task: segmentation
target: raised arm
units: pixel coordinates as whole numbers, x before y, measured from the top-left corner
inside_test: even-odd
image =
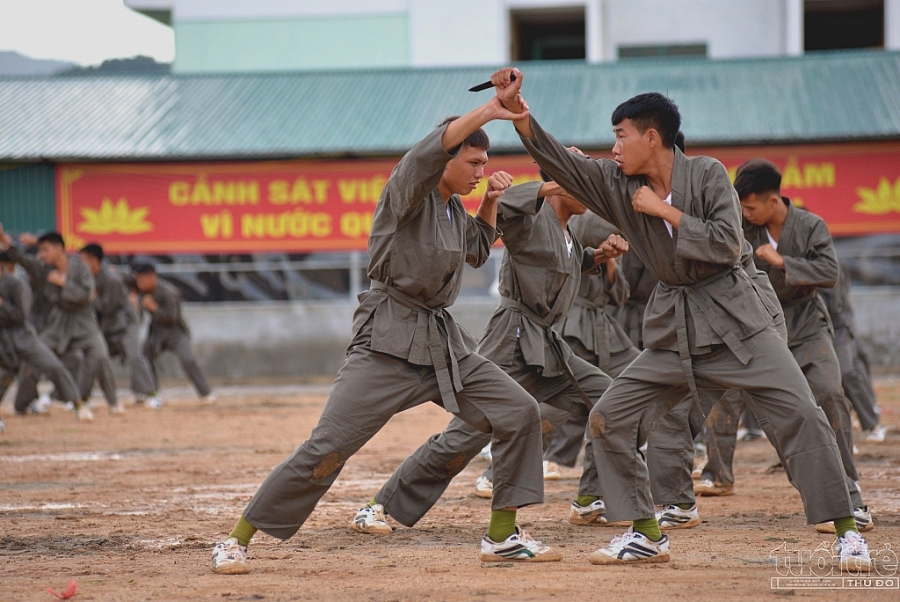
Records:
[[[812,286],[828,288],[836,285],[840,272],[839,265],[832,238],[823,220],[818,220],[810,233],[807,243],[807,254],[803,257],[797,257],[783,256],[785,275],[785,281],[788,286]]]
[[[702,216],[681,215],[678,230],[678,239],[675,252],[679,258],[719,264],[734,265],[741,256],[743,240],[740,207],[735,190],[731,184],[724,166],[717,161],[709,159],[709,164],[702,175],[701,190]]]

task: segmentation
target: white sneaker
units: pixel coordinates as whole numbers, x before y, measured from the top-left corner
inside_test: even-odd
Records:
[[[703,471],[703,467],[701,466],[697,466],[699,467],[693,469],[692,472],[692,480],[696,480],[697,481],[701,480]]]
[[[555,462],[551,461],[543,461],[543,479],[548,481],[555,480],[560,480],[562,477],[559,464]]]
[[[475,496],[488,499],[492,498],[493,488],[492,481],[483,476],[479,476],[475,485]]]
[[[145,407],[155,410],[160,410],[163,405],[162,399],[158,396],[153,396],[145,401]]]
[[[857,528],[859,532],[867,532],[874,529],[874,522],[867,506],[854,508],[853,513]],[[835,533],[836,531],[833,522],[818,523],[815,528],[817,532],[824,533]]]
[[[0,433],[4,432],[5,428],[5,425],[3,421],[1,419],[0,422]]]
[[[48,413],[52,405],[52,401],[48,394],[42,394],[33,404],[36,411],[32,413],[39,414],[43,414]]]
[[[376,504],[371,506],[367,505],[359,509],[354,519],[351,524],[351,528],[357,532],[369,534],[390,534],[393,529],[386,521],[386,515],[382,504]]]
[[[207,405],[211,405],[215,403],[217,399],[216,395],[213,393],[209,394],[201,397],[201,401],[202,403]]]
[[[517,525],[516,532],[508,537],[502,542],[495,542],[486,535],[482,538],[480,558],[482,562],[497,562],[516,561],[543,562],[558,561],[562,559],[562,555],[560,551],[544,545],[539,541],[534,540],[528,533],[522,530]]]
[[[218,574],[247,574],[249,571],[247,563],[247,547],[239,545],[237,538],[231,538],[227,539],[223,542],[217,544],[212,551],[212,571]]]
[[[125,411],[125,407],[123,402],[118,401],[113,405],[109,407],[109,413],[112,415],[124,415]]]
[[[93,414],[90,408],[85,404],[75,409],[75,415],[77,420],[87,422],[92,422],[94,418]]]
[[[479,453],[479,457],[488,462],[491,462],[492,460],[491,443],[486,444]]]
[[[656,518],[660,528],[664,530],[692,528],[698,526],[701,522],[696,504],[690,508],[685,510],[676,505],[669,505],[656,512]]]
[[[573,502],[571,506],[568,522],[575,525],[584,526],[598,526],[607,524],[606,511],[605,504],[601,498],[593,502],[586,507],[580,506],[577,502]]]
[[[878,425],[872,429],[867,431],[863,431],[865,438],[864,440],[867,442],[875,442],[877,443],[884,442],[886,435],[887,430],[885,426],[881,425]]]
[[[668,562],[670,558],[669,553],[669,538],[664,533],[659,541],[653,541],[631,528],[623,534],[614,538],[608,547],[599,549],[593,552],[589,559],[592,564],[601,565],[638,563],[655,563]]]
[[[729,496],[734,495],[734,488],[733,484],[729,485],[720,485],[709,479],[702,479],[694,485],[694,491],[695,495],[708,496]]]
[[[837,539],[834,545],[835,552],[839,555],[840,561],[840,567],[842,571],[859,572],[868,572],[871,568],[871,560],[866,541],[859,533],[852,531],[848,531],[845,535]]]

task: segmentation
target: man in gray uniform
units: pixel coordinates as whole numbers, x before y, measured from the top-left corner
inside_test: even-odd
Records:
[[[181,314],[181,295],[177,288],[167,282],[160,280],[153,265],[144,263],[135,269],[135,277],[140,306],[150,314],[151,320],[146,341],[143,348],[143,353],[151,370],[152,382],[149,389],[156,392],[159,388],[156,367],[156,360],[163,351],[172,351],[176,355],[183,370],[193,385],[197,393],[205,403],[213,403],[215,400],[210,387],[192,351],[189,329]],[[158,396],[151,397],[153,409],[160,409],[162,403]]]
[[[93,415],[86,403],[90,396],[95,376],[99,370],[111,370],[107,348],[91,308],[91,302],[95,291],[93,278],[87,266],[83,264],[77,256],[66,254],[63,237],[58,232],[49,232],[38,238],[38,260],[25,255],[14,246],[9,236],[4,233],[0,246],[8,248],[9,255],[31,272],[43,271],[47,284],[44,293],[51,300],[52,308],[47,324],[40,338],[53,350],[76,377],[82,399],[75,403],[77,417],[82,420],[93,421]],[[121,406],[117,403],[115,387],[105,387],[103,392],[112,413],[120,413]],[[37,372],[29,372],[30,381],[20,380],[20,386],[29,389],[36,386]]]
[[[759,293],[739,263],[743,242],[738,200],[723,165],[708,157],[686,157],[673,143],[681,122],[676,105],[658,93],[635,96],[613,111],[614,160],[594,160],[563,147],[531,117],[514,122],[524,146],[541,167],[569,193],[620,230],[648,268],[660,279],[647,307],[643,327],[645,350],[618,376],[591,412],[589,424],[609,521],[634,520],[633,529],[591,555],[592,564],[612,564],[668,561],[668,537],[661,534],[655,517],[646,463],[638,448],[638,430],[643,415],[653,407],[672,408],[689,392],[699,406],[698,388],[717,390],[741,388],[749,392],[753,408],[769,418],[803,499],[810,523],[835,520],[841,568],[868,569],[871,565],[867,545],[858,532],[834,434],[794,359],[772,325],[778,309]],[[510,111],[528,111],[520,90],[524,78],[518,70],[504,69],[491,76],[499,98]]]
[[[734,184],[743,210],[745,236],[755,250],[754,260],[758,268],[767,273],[784,311],[788,334],[788,347],[802,370],[817,403],[823,410],[834,431],[847,477],[855,483],[859,480],[854,461],[849,401],[843,396],[838,359],[834,351],[832,324],[823,300],[818,297],[818,288],[835,286],[839,273],[839,266],[832,238],[823,220],[810,212],[797,208],[780,194],[781,174],[773,164],[763,159],[753,159],[740,166]],[[732,484],[731,463],[733,456],[712,454],[697,490],[702,493],[708,480],[713,484],[726,486]],[[850,490],[857,527],[864,532],[874,527],[871,516],[858,491]],[[720,410],[716,419],[733,424],[736,416]],[[821,521],[816,530],[823,532],[835,532],[830,522]],[[724,471],[718,464],[719,459],[726,463]],[[795,479],[799,476],[792,469],[791,473]]]
[[[499,278],[500,303],[486,326],[477,351],[500,367],[540,403],[543,419],[546,403],[562,410],[561,424],[570,415],[587,416],[589,410],[607,387],[610,379],[596,367],[576,356],[553,328],[565,317],[576,298],[583,272],[597,272],[595,267],[627,250],[627,242],[613,234],[596,249],[584,247],[566,226],[570,217],[585,212],[584,207],[550,182],[533,182],[513,187],[506,191],[498,206],[497,227],[501,231],[505,248]],[[355,530],[365,533],[391,533],[384,514],[389,515],[405,526],[413,526],[437,502],[452,480],[481,450],[490,437],[454,417],[444,432],[430,438],[397,469],[369,504],[358,512],[352,524]],[[578,497],[571,507],[570,521],[579,524],[606,524],[605,511],[596,468],[590,460],[580,482]]]
[[[28,318],[31,306],[31,291],[27,284],[13,274],[14,260],[8,253],[4,252],[0,254],[0,365],[5,375],[13,375],[19,367],[20,363],[26,363],[33,367],[35,371],[46,375],[54,384],[62,401],[79,403],[79,392],[72,375],[56,355],[40,338]],[[25,406],[15,406],[16,413],[23,414],[29,409]]]
[[[97,294],[93,302],[93,307],[111,357],[121,357],[129,373],[131,388],[138,402],[147,402],[148,407],[158,410],[161,406],[146,357],[141,353],[140,338],[140,320],[137,310],[128,298],[128,292],[120,275],[103,264],[104,250],[98,243],[89,243],[78,252],[82,260],[89,268],[95,279]],[[115,386],[110,372],[102,371],[97,376],[105,386]]]
[[[475,352],[476,340],[457,324],[447,310],[459,295],[464,262],[478,268],[486,261],[496,237],[496,202],[512,180],[500,174],[492,175],[476,216],[468,215],[459,197],[472,191],[483,177],[489,141],[480,126],[493,120],[514,117],[495,99],[459,118],[449,118],[404,155],[389,177],[375,210],[368,246],[371,289],[360,294],[346,360],[335,380],[321,417],[310,438],[295,453],[272,471],[248,505],[228,539],[214,547],[212,563],[216,573],[247,573],[246,546],[257,529],[283,540],[295,534],[336,479],[346,461],[368,441],[394,414],[432,400],[491,437],[497,475],[488,534],[481,541],[481,559],[537,561],[560,560],[561,553],[535,540],[515,525],[516,508],[543,502],[540,417],[537,402],[498,367]]]
[[[617,260],[612,257],[598,266],[599,276],[587,273],[583,276],[578,295],[565,318],[555,327],[575,354],[611,377],[617,376],[639,353],[628,336],[611,314],[612,309],[624,305],[630,294],[629,285]],[[545,478],[558,472],[558,465],[573,467],[585,441],[586,416],[570,416],[562,426],[548,435],[549,443],[544,450]],[[586,247],[599,247],[616,229],[593,213],[588,212],[573,217],[568,224],[576,238]],[[563,411],[552,407],[546,411],[542,406],[542,416]]]
[[[845,394],[858,416],[866,441],[881,442],[885,439],[886,429],[880,422],[880,415],[870,375],[868,361],[861,344],[855,335],[854,316],[850,296],[850,276],[845,264],[841,263],[838,284],[833,288],[821,288],[818,293],[823,299],[830,315],[834,329],[834,347],[840,365],[842,386]]]
[[[644,347],[643,332],[643,319],[648,301],[659,280],[642,262],[636,251],[632,250],[621,257],[620,264],[624,276],[629,285],[630,293],[625,303],[615,310],[614,315],[637,349],[642,351]]]

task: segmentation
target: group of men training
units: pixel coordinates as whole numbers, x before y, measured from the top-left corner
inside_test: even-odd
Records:
[[[669,538],[660,529],[698,525],[692,481],[693,441],[714,405],[733,393],[751,410],[779,453],[786,475],[802,496],[808,522],[835,532],[834,551],[843,570],[867,571],[871,562],[863,531],[873,524],[860,495],[853,461],[848,404],[839,387],[830,321],[815,290],[837,279],[837,261],[824,222],[781,198],[774,165],[758,161],[743,165],[733,186],[724,167],[711,157],[685,157],[677,105],[659,93],[639,94],[613,111],[613,159],[593,159],[556,141],[532,116],[522,95],[523,73],[507,67],[491,76],[497,95],[465,115],[447,119],[402,157],[387,182],[375,211],[368,245],[370,289],[360,294],[351,341],[320,418],[309,439],[266,477],[230,533],[212,552],[212,569],[219,574],[248,573],[247,546],[257,529],[281,540],[296,534],[351,457],[397,413],[430,400],[453,415],[445,431],[428,438],[354,517],[351,528],[364,533],[391,533],[387,517],[411,527],[437,501],[453,477],[490,441],[490,520],[479,551],[482,562],[561,560],[561,550],[536,540],[515,523],[518,508],[543,502],[543,442],[547,430],[587,437],[585,466],[569,519],[577,525],[630,523],[628,530],[591,554],[590,563],[602,565],[669,561]],[[499,283],[500,302],[479,342],[456,323],[448,310],[459,293],[464,262],[480,268],[498,237],[505,243]],[[475,215],[468,215],[460,200],[484,178],[490,140],[480,127],[493,120],[511,120],[527,151],[541,169],[543,181],[513,186],[509,173],[493,173]],[[597,314],[612,299],[623,302],[623,271],[614,260],[628,250],[655,281],[638,324],[643,351],[630,344],[624,331]]]
[[[87,244],[76,254],[67,254],[63,237],[55,231],[38,236],[20,234],[19,242],[36,253],[29,253],[19,249],[0,223],[0,399],[13,381],[18,380],[14,408],[16,414],[46,414],[51,406],[51,395],[38,395],[38,384],[42,375],[54,384],[53,397],[73,408],[78,421],[92,421],[94,417],[88,402],[95,382],[99,383],[111,415],[124,414],[124,404],[118,399],[111,358],[119,358],[127,369],[135,402],[157,410],[162,407],[156,371],[156,358],[165,350],[173,351],[200,396],[209,402],[213,400],[210,388],[192,353],[188,328],[182,316],[180,293],[173,285],[159,279],[152,264],[139,264],[127,278],[103,262],[105,253],[98,243]],[[140,338],[142,312],[150,315],[148,334],[142,346]],[[23,268],[25,279],[16,275],[16,264]]]

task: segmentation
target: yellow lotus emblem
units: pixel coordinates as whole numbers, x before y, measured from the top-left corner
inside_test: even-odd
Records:
[[[116,233],[128,235],[132,235],[147,232],[153,230],[153,224],[144,220],[149,212],[149,207],[142,207],[130,208],[126,199],[122,198],[114,205],[109,198],[104,198],[99,209],[81,208],[80,213],[85,220],[77,225],[77,230],[88,234],[101,235]]]
[[[892,212],[900,212],[900,178],[898,178],[892,186],[887,177],[882,177],[879,182],[877,188],[873,189],[861,187],[856,189],[861,201],[852,207],[855,212],[873,215],[883,215]]]

